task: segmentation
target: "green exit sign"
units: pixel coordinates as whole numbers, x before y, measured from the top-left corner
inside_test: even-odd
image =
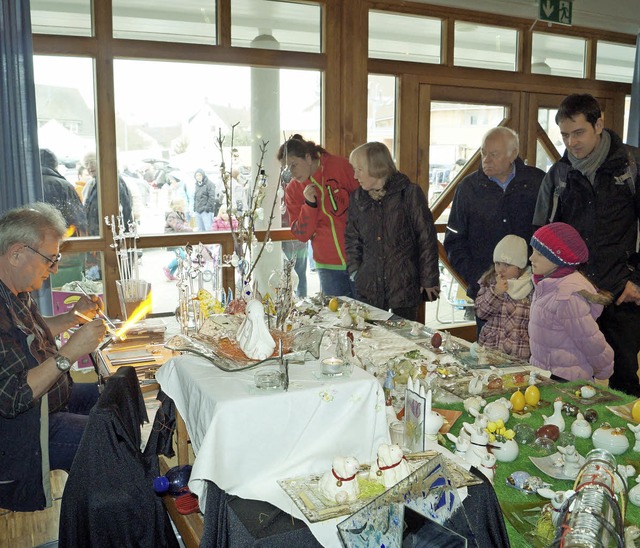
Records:
[[[539,0],[539,20],[566,25],[572,25],[572,0]]]

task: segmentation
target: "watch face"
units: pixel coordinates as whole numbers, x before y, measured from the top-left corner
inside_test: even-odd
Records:
[[[65,357],[60,355],[56,355],[55,358],[57,368],[61,371],[68,371],[70,368],[71,364],[69,359]]]

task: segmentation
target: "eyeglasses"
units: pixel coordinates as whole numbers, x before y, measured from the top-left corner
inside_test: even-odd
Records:
[[[26,247],[46,260],[49,264],[49,268],[53,268],[57,265],[60,260],[63,254],[59,253],[53,259],[41,253],[35,249],[30,246],[25,244],[25,248]]]

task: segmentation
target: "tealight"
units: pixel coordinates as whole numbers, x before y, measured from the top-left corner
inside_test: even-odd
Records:
[[[344,362],[341,358],[333,357],[322,359],[322,364],[321,368],[323,374],[330,376],[335,376],[343,374],[344,370]]]

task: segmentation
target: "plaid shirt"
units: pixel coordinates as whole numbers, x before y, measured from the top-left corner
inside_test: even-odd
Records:
[[[33,398],[33,393],[27,382],[27,371],[35,367],[57,352],[57,347],[54,338],[40,314],[34,301],[29,293],[22,293],[16,296],[0,280],[0,417],[13,418],[36,405],[39,400]],[[48,392],[49,413],[63,409],[68,401],[72,384],[70,376],[67,372],[59,378]],[[29,354],[25,353],[28,347]]]
[[[494,291],[495,281],[488,286],[482,285],[475,300],[476,312],[481,319],[487,320],[480,333],[478,342],[487,348],[494,349],[517,358],[528,361],[530,354],[528,326],[530,313],[531,294],[527,298],[515,300],[507,293],[498,296]]]

